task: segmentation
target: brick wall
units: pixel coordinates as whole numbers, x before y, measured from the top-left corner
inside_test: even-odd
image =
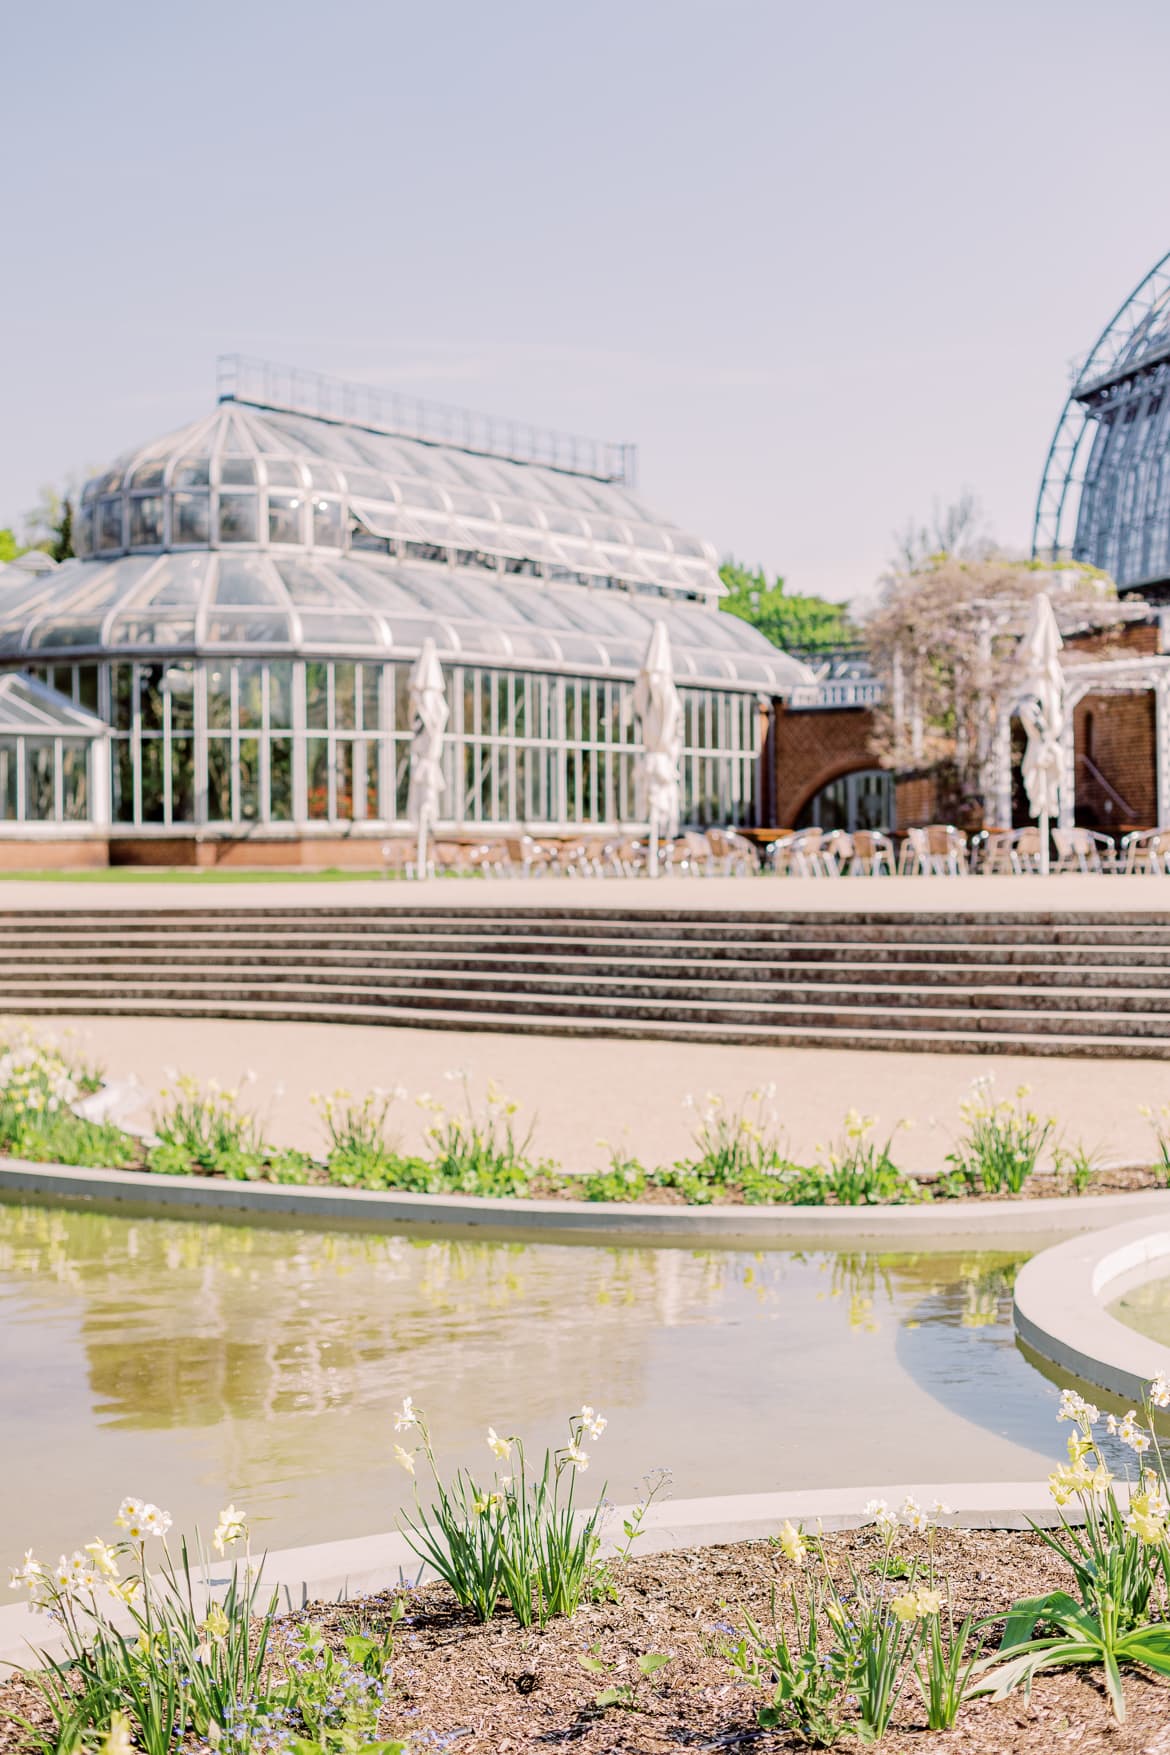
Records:
[[[1157,821],[1155,735],[1155,704],[1152,690],[1127,694],[1087,695],[1074,710],[1074,738],[1077,761],[1076,792],[1076,818],[1079,823],[1114,833],[1123,828],[1154,826]]]
[[[778,702],[771,744],[773,787],[771,797],[775,812],[775,827],[792,827],[804,804],[823,786],[841,775],[877,765],[870,746],[874,718],[868,708],[851,708],[791,711]]]

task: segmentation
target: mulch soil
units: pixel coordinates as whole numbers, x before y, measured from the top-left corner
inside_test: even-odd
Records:
[[[588,1755],[678,1755],[682,1752],[788,1751],[804,1747],[789,1735],[758,1729],[755,1712],[765,1697],[733,1675],[719,1649],[742,1623],[742,1609],[770,1628],[774,1584],[779,1608],[792,1571],[770,1543],[761,1541],[634,1558],[620,1569],[617,1601],[594,1604],[541,1630],[519,1628],[503,1610],[487,1625],[474,1624],[439,1583],[410,1591],[396,1635],[393,1685],[379,1734],[409,1738],[412,1755],[452,1749],[462,1755],[543,1755],[561,1749]],[[970,1701],[950,1733],[927,1733],[917,1689],[909,1682],[881,1749],[891,1755],[1030,1755],[1108,1751],[1115,1755],[1170,1755],[1170,1688],[1135,1669],[1125,1672],[1128,1721],[1115,1723],[1097,1670],[1086,1668],[1039,1677],[1030,1693],[999,1702]],[[937,1572],[949,1581],[955,1615],[996,1616],[1014,1599],[1070,1584],[1067,1570],[1035,1534],[943,1530],[934,1536]],[[375,1630],[387,1624],[390,1596],[343,1605],[315,1605],[306,1612],[334,1644],[358,1625]],[[881,1563],[882,1543],[873,1528],[823,1538],[838,1581]],[[22,1747],[16,1715],[40,1716],[34,1689],[20,1680],[0,1685],[0,1750]],[[601,1687],[637,1678],[635,1659],[650,1652],[670,1654],[670,1663],[638,1686],[635,1707],[599,1707],[595,1699]],[[605,1677],[589,1674],[578,1659],[591,1653],[615,1669]],[[906,1536],[897,1549],[909,1558],[925,1553],[925,1539]],[[998,1641],[998,1627],[985,1635],[989,1648]],[[840,1747],[861,1747],[851,1735]]]

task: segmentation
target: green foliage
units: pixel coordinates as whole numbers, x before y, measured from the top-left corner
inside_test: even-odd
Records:
[[[787,592],[782,576],[769,585],[762,568],[752,572],[731,560],[720,566],[720,577],[729,590],[720,607],[757,627],[773,644],[786,650],[809,652],[832,650],[857,644],[860,637],[849,616],[848,605],[819,597]]]
[[[947,1604],[947,1630],[944,1638],[941,1614],[928,1619],[917,1672],[918,1684],[926,1711],[928,1729],[942,1731],[953,1729],[962,1704],[970,1689],[971,1677],[979,1657],[979,1649],[973,1638],[974,1618],[968,1615],[956,1631],[951,1606]]]
[[[379,1715],[386,1698],[394,1647],[393,1629],[379,1638],[363,1633],[348,1635],[343,1640],[344,1656],[329,1647],[320,1628],[309,1622],[296,1629],[282,1654],[284,1722],[298,1727],[293,1745],[305,1743],[326,1755],[351,1755],[351,1751],[371,1748],[375,1743]],[[397,1616],[401,1616],[401,1599],[396,1599]]]
[[[154,1118],[155,1143],[148,1149],[148,1168],[160,1174],[184,1174],[194,1171],[212,1172],[236,1179],[252,1179],[261,1176],[271,1155],[257,1116],[241,1107],[239,1090],[225,1090],[213,1079],[204,1086],[190,1075],[176,1075],[172,1088],[163,1088]]]
[[[321,1112],[328,1140],[329,1180],[344,1186],[385,1187],[400,1185],[393,1174],[399,1159],[386,1133],[388,1116],[397,1097],[406,1093],[396,1090],[388,1092],[376,1087],[359,1101],[344,1088],[322,1098],[314,1094],[311,1101]]]
[[[7,564],[25,552],[24,546],[18,542],[13,530],[9,527],[0,527],[0,565]]]
[[[636,1711],[638,1705],[638,1690],[651,1677],[672,1661],[670,1654],[652,1652],[634,1657],[635,1674],[628,1680],[610,1684],[596,1695],[594,1705],[603,1710],[613,1707]],[[597,1675],[614,1675],[621,1667],[617,1662],[604,1660],[598,1655],[599,1647],[595,1645],[588,1654],[578,1654],[578,1661],[587,1672]]]
[[[602,1141],[609,1154],[609,1162],[605,1169],[590,1173],[572,1181],[565,1180],[563,1186],[590,1201],[633,1201],[643,1198],[653,1179],[639,1161],[622,1150]]]
[[[951,1179],[953,1185],[944,1192],[1020,1193],[1028,1177],[1035,1169],[1044,1146],[1055,1125],[1052,1118],[1043,1119],[1026,1105],[1031,1088],[1020,1085],[1013,1099],[996,1100],[990,1075],[975,1079],[970,1095],[960,1106],[966,1131],[946,1160],[953,1168]]]
[[[489,1481],[481,1481],[467,1468],[459,1468],[447,1483],[439,1472],[425,1418],[407,1399],[395,1422],[398,1430],[417,1432],[436,1495],[424,1516],[416,1487],[417,1515],[404,1517],[404,1533],[412,1549],[449,1585],[459,1603],[485,1623],[504,1599],[520,1626],[545,1625],[553,1616],[573,1615],[590,1589],[600,1535],[601,1504],[581,1514],[575,1504],[575,1478],[590,1462],[581,1445],[584,1435],[599,1437],[605,1425],[588,1407],[569,1419],[569,1444],[545,1453],[540,1469],[530,1471],[523,1442],[488,1431],[488,1446],[497,1460],[512,1464],[512,1473],[503,1477],[495,1468]],[[416,1456],[396,1446],[397,1459],[414,1475]]]
[[[795,1585],[789,1589],[796,1637],[790,1641],[777,1618],[775,1588],[772,1599],[772,1628],[770,1639],[751,1615],[744,1611],[745,1634],[736,1644],[725,1648],[724,1655],[733,1672],[750,1685],[760,1689],[771,1682],[773,1689],[770,1701],[758,1709],[757,1720],[762,1729],[779,1730],[814,1749],[829,1749],[852,1731],[845,1712],[846,1676],[829,1632],[828,1650],[821,1629],[826,1626],[822,1592],[814,1581],[799,1599]]]
[[[462,1088],[462,1107],[450,1110],[430,1096],[418,1100],[434,1117],[425,1131],[434,1152],[429,1191],[503,1196],[526,1194],[536,1168],[527,1157],[535,1124],[522,1131],[518,1122],[518,1103],[505,1096],[493,1080],[488,1080],[484,1105],[477,1106],[472,1095],[469,1074],[461,1069],[446,1076]]]
[[[188,1542],[183,1538],[176,1562],[165,1541],[170,1516],[136,1500],[124,1500],[117,1519],[129,1537],[110,1546],[99,1540],[50,1571],[29,1556],[13,1581],[27,1587],[35,1604],[53,1615],[65,1646],[64,1657],[48,1658],[31,1679],[44,1696],[53,1722],[53,1737],[41,1742],[56,1755],[80,1750],[121,1723],[127,1726],[145,1755],[166,1755],[189,1735],[214,1740],[268,1720],[281,1704],[281,1684],[265,1671],[277,1600],[260,1601],[262,1567],[235,1562],[222,1599],[207,1603],[203,1585],[194,1583]],[[241,1518],[229,1507],[216,1533],[220,1551],[246,1534]],[[148,1567],[145,1557],[147,1542],[162,1538],[162,1559]],[[208,1559],[196,1537],[200,1570],[206,1572]]]

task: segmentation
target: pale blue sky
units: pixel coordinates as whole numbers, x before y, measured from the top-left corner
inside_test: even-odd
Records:
[[[208,409],[217,352],[245,351],[534,421],[640,443],[642,487],[655,506],[747,560],[785,571],[795,587],[845,596],[867,591],[890,551],[893,528],[969,485],[985,502],[1000,540],[1022,544],[1072,356],[1086,349],[1131,286],[1169,246],[1167,123],[1159,72],[1170,60],[1170,9],[1154,0],[888,0],[888,4],[686,0],[321,3],[205,0],[187,7],[39,3],[4,11],[0,189],[6,260],[0,279],[0,524],[22,513],[39,489]]]

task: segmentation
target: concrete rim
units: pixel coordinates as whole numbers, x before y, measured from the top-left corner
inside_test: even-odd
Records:
[[[1002,1202],[950,1201],[911,1206],[831,1207],[680,1206],[507,1197],[499,1198],[228,1181],[224,1178],[74,1167],[7,1160],[0,1164],[0,1198],[18,1194],[87,1201],[174,1213],[234,1215],[455,1232],[543,1242],[742,1247],[821,1243],[831,1248],[858,1241],[904,1248],[964,1248],[976,1242],[1033,1249],[1122,1220],[1161,1223],[1170,1239],[1170,1190],[1155,1189],[1107,1195],[1061,1196]]]
[[[896,1508],[909,1493],[927,1508],[940,1499],[952,1510],[943,1521],[954,1528],[1022,1531],[1034,1523],[1050,1525],[1060,1521],[1045,1482],[925,1483],[914,1483],[727,1495],[655,1503],[648,1509],[637,1555],[763,1539],[775,1534],[785,1519],[810,1529],[819,1523],[826,1532],[857,1528],[871,1521],[862,1508],[870,1498],[882,1498]],[[398,1531],[270,1552],[265,1559],[264,1584],[277,1590],[281,1612],[297,1611],[313,1602],[356,1600],[431,1577]],[[0,1672],[30,1663],[30,1647],[53,1654],[55,1629],[25,1603],[0,1606]],[[621,1538],[622,1521],[633,1507],[614,1507],[607,1519],[601,1552],[612,1552]],[[228,1584],[228,1576],[220,1562],[209,1569],[204,1581],[212,1593]]]
[[[1107,1312],[1106,1304],[1135,1287],[1170,1271],[1170,1223],[1165,1216],[1146,1216],[1071,1239],[1041,1252],[1025,1265],[1016,1279],[1013,1312],[1017,1336],[1042,1358],[1084,1382],[1137,1406],[1150,1380],[1159,1373],[1170,1378],[1170,1348],[1131,1329]]]

